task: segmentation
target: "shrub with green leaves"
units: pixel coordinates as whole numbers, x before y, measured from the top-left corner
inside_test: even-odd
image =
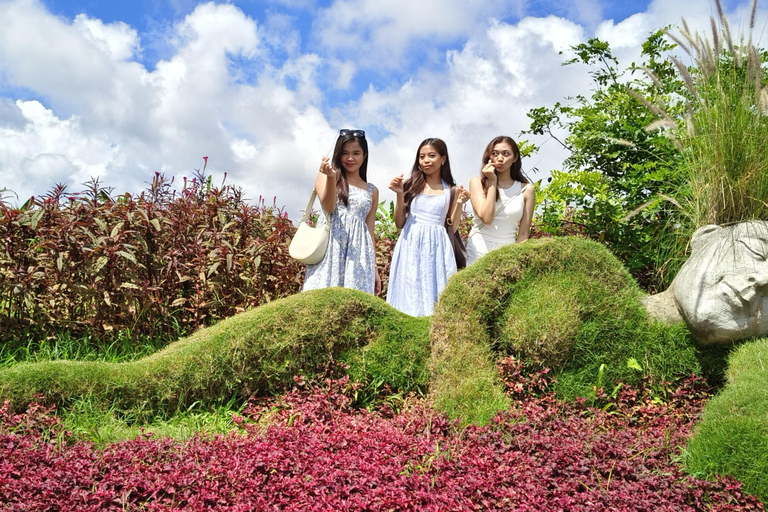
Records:
[[[551,178],[542,192],[537,223],[538,229],[557,235],[567,235],[577,229],[583,234],[606,245],[625,265],[645,289],[662,288],[674,275],[664,275],[658,245],[651,243],[670,217],[670,204],[661,196],[671,194],[682,185],[679,150],[665,133],[644,129],[659,118],[631,93],[634,89],[678,116],[684,112],[685,87],[675,72],[674,66],[662,56],[673,48],[660,30],[652,33],[643,45],[642,63],[621,66],[607,43],[595,38],[571,48],[572,58],[565,65],[583,65],[593,78],[594,92],[588,97],[580,95],[553,106],[530,109],[527,115],[531,120],[530,133],[548,135],[570,152],[561,169],[550,170]],[[653,71],[654,81],[640,71],[644,67]],[[569,135],[561,141],[557,135],[565,129]]]
[[[768,147],[765,143],[768,138],[768,52],[756,46],[753,40],[757,2],[752,2],[748,33],[733,37],[719,0],[715,0],[719,18],[712,20],[712,32],[709,37],[691,33],[685,21],[679,36],[666,32],[694,61],[692,69],[676,58],[671,59],[686,87],[690,102],[686,117],[680,122],[650,101],[645,100],[649,108],[661,116],[658,125],[672,127],[681,148],[684,164],[681,168],[685,186],[675,193],[675,204],[678,208],[678,245],[685,246],[696,229],[709,224],[722,225],[754,219],[768,220]]]

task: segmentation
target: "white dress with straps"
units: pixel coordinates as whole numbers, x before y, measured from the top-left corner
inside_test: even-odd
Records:
[[[450,197],[450,186],[443,181],[443,193],[438,195],[429,195],[422,193],[413,199],[402,231],[395,246],[391,262],[387,298],[387,302],[398,310],[413,316],[432,316],[436,304],[449,279],[457,270],[453,249],[444,224],[449,207]]]
[[[525,202],[522,192],[527,185],[515,180],[512,186],[505,189],[501,188],[498,189],[500,197],[495,204],[496,213],[493,222],[489,224],[482,223],[476,213],[474,219],[475,224],[470,232],[466,246],[468,255],[468,265],[475,261],[492,250],[516,242],[518,228],[523,215]]]

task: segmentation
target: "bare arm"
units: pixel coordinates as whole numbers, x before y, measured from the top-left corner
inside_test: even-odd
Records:
[[[526,240],[529,238],[535,201],[535,187],[531,182],[523,192],[524,202],[523,216],[522,217],[518,229],[518,233],[517,242],[521,242]]]
[[[404,199],[403,174],[402,174],[392,179],[389,186],[390,190],[396,192],[397,196],[395,204],[394,217],[395,223],[398,229],[402,229],[405,223],[406,217]]]
[[[471,202],[474,212],[484,224],[490,224],[494,221],[495,215],[495,208],[497,189],[497,179],[494,166],[488,163],[482,170],[482,174],[489,178],[489,186],[487,192],[483,192],[482,182],[480,177],[473,177],[470,181],[470,192]]]
[[[464,189],[462,185],[457,185],[455,188],[455,196],[454,203],[452,206],[450,220],[451,220],[450,224],[454,232],[459,228],[463,210],[463,206],[470,197],[470,193]]]
[[[336,190],[337,172],[331,168],[328,157],[323,157],[321,163],[315,185],[315,189],[320,200],[323,211],[329,214],[335,210],[336,206]]]
[[[372,195],[372,206],[366,217],[366,223],[372,240],[374,251],[374,261],[375,283],[374,294],[378,296],[381,291],[381,281],[375,259],[376,247],[376,242],[374,233],[375,231],[375,219],[379,195],[378,189],[375,186]]]

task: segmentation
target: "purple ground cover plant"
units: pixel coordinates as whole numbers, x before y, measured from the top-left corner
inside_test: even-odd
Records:
[[[528,372],[514,359],[500,363],[501,374],[517,378],[509,383],[514,406],[485,427],[462,427],[431,409],[427,401],[409,397],[395,410],[387,404],[374,411],[353,409],[350,398],[354,387],[346,377],[330,377],[311,383],[297,377],[294,388],[280,398],[253,400],[236,421],[239,430],[226,436],[201,437],[185,442],[143,436],[98,449],[86,442],[73,440],[63,432],[53,411],[37,406],[18,416],[0,408],[0,502],[4,510],[213,510],[236,511],[265,510],[509,510],[541,512],[595,510],[629,511],[764,510],[756,499],[741,492],[741,483],[729,478],[706,482],[685,475],[679,462],[679,446],[683,445],[708,395],[701,381],[693,378],[670,387],[664,401],[648,389],[620,389],[612,396],[602,395],[601,409],[585,402],[564,403],[549,393],[545,372]]]

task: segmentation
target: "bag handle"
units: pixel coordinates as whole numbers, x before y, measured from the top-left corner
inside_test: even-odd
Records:
[[[445,224],[448,226],[452,226],[451,215],[452,212],[455,207],[454,205],[455,193],[455,186],[451,186],[449,196],[449,206],[448,211],[446,215]]]
[[[301,220],[300,223],[308,223],[313,205],[317,196],[317,191],[313,188],[313,189]],[[331,222],[330,215],[323,210],[321,205],[321,212],[325,217],[326,222],[325,227],[325,231],[330,231],[330,226]]]

